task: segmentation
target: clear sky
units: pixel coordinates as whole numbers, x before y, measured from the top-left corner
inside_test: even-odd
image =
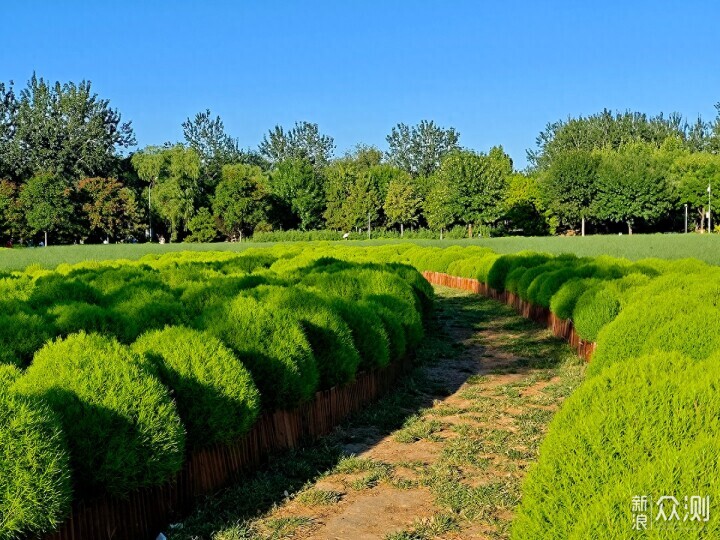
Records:
[[[385,137],[397,122],[413,124],[427,118],[459,130],[461,144],[481,151],[502,143],[520,169],[526,165],[525,151],[547,123],[570,115],[589,114],[606,108],[640,110],[651,114],[676,111],[690,117],[715,118],[714,103],[720,101],[720,4],[712,1],[662,1],[438,1],[345,0],[301,2],[256,1],[25,1],[4,2],[0,10],[0,79],[23,85],[33,72],[52,81],[91,80],[95,91],[112,103],[134,126],[139,146],[182,139],[181,121],[208,107],[223,118],[227,131],[245,147],[254,147],[274,124],[289,126],[300,119],[319,123],[321,131],[334,137],[339,155],[361,142],[386,148]]]

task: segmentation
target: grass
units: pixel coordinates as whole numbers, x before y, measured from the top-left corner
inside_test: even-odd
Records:
[[[485,238],[458,240],[380,240],[341,242],[333,242],[329,244],[367,246],[400,243],[412,243],[422,246],[448,247],[454,245],[489,247],[498,253],[512,253],[525,250],[541,251],[554,254],[565,253],[574,253],[580,256],[608,255],[636,260],[649,257],[672,259],[693,257],[714,265],[720,265],[720,235],[681,234],[637,234],[632,236],[592,235],[584,237],[519,237]],[[130,244],[51,246],[44,248],[0,249],[0,270],[5,271],[21,270],[30,265],[38,265],[44,268],[53,268],[62,263],[75,263],[88,260],[137,259],[147,254],[164,253],[175,251],[241,251],[248,248],[273,246],[273,243],[225,243],[204,244]]]

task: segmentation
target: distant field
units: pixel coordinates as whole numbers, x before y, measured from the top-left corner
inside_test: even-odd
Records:
[[[693,257],[720,266],[720,235],[677,234],[629,235],[600,235],[583,237],[512,237],[464,240],[380,240],[336,242],[343,245],[376,245],[407,242],[428,246],[473,245],[487,246],[499,253],[511,253],[525,250],[542,251],[552,253],[574,253],[580,256],[610,255],[634,260],[650,257],[673,259]],[[149,253],[166,253],[172,251],[239,251],[253,247],[266,247],[274,244],[245,242],[240,243],[186,244],[136,244],[53,246],[46,248],[0,249],[0,270],[21,270],[30,265],[38,265],[44,268],[53,268],[62,263],[75,263],[87,260],[105,260],[122,258],[137,259]]]

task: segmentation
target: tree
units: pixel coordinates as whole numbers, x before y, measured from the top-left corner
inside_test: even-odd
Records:
[[[269,205],[267,200],[268,186],[268,178],[259,167],[239,164],[237,165],[225,165],[222,170],[222,178],[217,187],[213,201],[213,212],[219,223],[221,231],[229,238],[236,237],[242,241],[243,234],[251,232],[257,225],[266,219]]]
[[[214,241],[217,235],[217,229],[215,219],[208,208],[202,206],[198,211],[188,222],[188,230],[192,233],[184,240],[187,242],[194,242],[205,243]]]
[[[148,147],[134,154],[132,162],[140,178],[147,182],[150,190],[151,208],[166,222],[170,230],[172,241],[177,241],[190,218],[194,215],[196,203],[200,195],[199,184],[201,165],[200,157],[195,150],[188,148],[181,144],[168,147]]]
[[[663,216],[671,207],[671,197],[668,187],[667,178],[668,172],[658,158],[657,150],[647,143],[638,142],[628,144],[616,151],[607,149],[600,152],[601,157],[597,178],[597,196],[592,206],[592,213],[601,219],[627,223],[628,233],[632,235],[634,223],[640,219],[651,222]]]
[[[18,189],[15,183],[8,180],[2,180],[0,183],[0,235],[5,235],[12,237],[18,235],[21,229],[23,215],[19,204],[18,195]]]
[[[302,230],[308,230],[318,227],[322,221],[322,215],[325,204],[324,180],[307,159],[294,158],[279,162],[271,175],[271,193],[289,207]]]
[[[542,188],[546,206],[559,220],[563,224],[574,228],[580,222],[582,235],[585,236],[585,222],[590,216],[591,203],[595,198],[597,190],[597,173],[600,162],[600,155],[587,150],[570,149],[556,155],[549,167],[541,176]]]
[[[506,226],[511,227],[506,231],[511,234],[520,234],[524,236],[540,236],[555,232],[557,225],[557,219],[546,207],[540,183],[537,176],[519,173],[510,175],[504,195],[504,202]]]
[[[17,101],[0,107],[0,117],[6,116],[0,123],[9,124],[0,130],[11,135],[4,145],[9,147],[5,159],[10,159],[10,167],[16,179],[24,179],[36,173],[45,171],[60,177],[71,178],[102,176],[110,174],[117,160],[117,149],[134,145],[135,140],[130,123],[122,123],[120,114],[109,106],[109,101],[101,99],[91,90],[91,83],[83,80],[80,84],[68,83],[51,85],[44,80],[33,75]],[[12,102],[14,96],[5,91],[4,102]]]
[[[467,150],[457,150],[446,156],[435,176],[435,181],[453,186],[457,194],[457,203],[459,207],[458,219],[468,227],[469,236],[472,236],[472,225],[492,225],[504,214],[503,201],[507,180],[512,172],[512,163],[501,147],[495,147],[487,154],[480,154]]]
[[[680,205],[687,204],[690,211],[694,216],[695,228],[701,232],[705,230],[708,199],[707,189],[709,185],[715,187],[720,185],[720,156],[708,153],[691,153],[686,151],[675,157],[670,167],[670,182],[677,196]]]
[[[650,116],[643,113],[627,111],[614,114],[605,108],[602,112],[586,117],[570,118],[566,121],[561,120],[547,125],[544,131],[540,133],[536,139],[536,150],[528,150],[528,160],[533,168],[544,170],[550,166],[555,157],[569,150],[584,150],[589,152],[606,148],[617,149],[632,142],[645,142],[658,148],[668,137],[680,137],[683,141],[689,137],[688,130],[693,130],[678,114]]]
[[[432,121],[423,120],[417,125],[411,127],[402,123],[392,128],[391,132],[386,138],[389,146],[387,157],[389,163],[415,176],[429,176],[439,167],[444,156],[458,148],[459,133],[453,128],[445,129],[438,126]]]
[[[332,156],[335,147],[333,138],[329,136],[320,134],[318,124],[305,122],[296,122],[295,126],[286,132],[279,124],[265,136],[259,146],[259,153],[275,167],[281,162],[301,159],[306,160],[314,167],[319,169],[325,166]]]
[[[85,178],[77,183],[77,188],[83,198],[82,209],[88,219],[91,233],[101,234],[108,238],[121,238],[135,234],[141,229],[142,219],[142,212],[139,207],[135,192],[125,186],[115,178]]]
[[[350,155],[333,161],[325,168],[324,173],[325,181],[326,207],[323,214],[327,227],[336,230],[348,230],[347,225],[347,221],[343,209],[350,192],[351,187],[356,181],[358,173],[358,164]]]
[[[243,155],[238,146],[237,140],[226,134],[222,120],[219,116],[212,118],[211,112],[208,108],[205,112],[197,113],[193,119],[187,118],[182,124],[184,138],[188,146],[197,152],[200,157],[202,169],[201,176],[210,187],[214,187],[220,179],[222,166],[240,161]]]
[[[458,204],[458,193],[456,187],[444,182],[437,182],[428,194],[424,202],[423,207],[424,216],[430,228],[434,230],[439,230],[441,241],[443,237],[443,231],[447,229],[454,224],[461,209]]]
[[[418,215],[422,201],[417,195],[409,177],[405,179],[395,179],[390,182],[385,199],[383,208],[389,225],[400,225],[401,238],[404,234],[404,224],[416,224],[418,220]]]
[[[20,193],[20,202],[28,226],[32,234],[44,231],[45,246],[48,246],[48,234],[68,229],[73,215],[73,208],[70,202],[70,195],[71,189],[67,182],[50,173],[43,173],[33,177],[24,184]]]
[[[350,187],[347,198],[343,206],[344,230],[349,230],[353,228],[360,228],[376,222],[379,216],[379,211],[381,207],[381,200],[380,195],[371,175],[367,174],[362,174],[356,178],[355,182]]]

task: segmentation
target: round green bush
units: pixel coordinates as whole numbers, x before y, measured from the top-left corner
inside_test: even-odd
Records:
[[[11,366],[0,366],[0,540],[10,540],[49,531],[55,528],[69,512],[71,495],[68,454],[59,421],[52,411],[40,401],[19,395],[10,389],[10,384],[20,376],[20,371]]]
[[[117,296],[113,302],[108,308],[109,317],[116,322],[113,333],[122,343],[131,343],[143,333],[149,330],[162,328],[167,325],[181,324],[187,321],[188,311],[172,293],[161,289],[148,288],[144,285],[129,285],[127,290]]]
[[[261,286],[256,288],[250,293],[269,309],[276,312],[285,312],[300,322],[311,345],[319,372],[321,389],[326,389],[336,385],[341,385],[353,380],[360,363],[360,356],[355,346],[350,328],[340,315],[334,311],[323,297],[316,293],[297,287]]]
[[[53,336],[50,326],[44,318],[35,313],[27,313],[22,310],[11,314],[0,314],[0,364],[11,364],[21,367],[26,366],[30,361],[34,352]]]
[[[59,417],[69,446],[74,480],[82,493],[105,490],[112,494],[123,495],[136,488],[164,482],[179,470],[183,462],[185,433],[173,401],[162,383],[142,368],[140,358],[115,340],[95,334],[79,333],[47,344],[36,353],[32,364],[14,386],[22,394],[44,400]]]
[[[66,335],[83,330],[87,332],[109,333],[113,333],[117,327],[118,323],[107,309],[97,305],[83,302],[66,303],[56,304],[48,309],[48,316],[52,321],[57,333],[61,335]]]
[[[511,271],[520,266],[530,268],[541,265],[545,263],[552,258],[550,255],[532,252],[520,252],[516,254],[504,255],[497,258],[488,272],[487,281],[488,286],[496,290],[501,292],[505,290],[505,282]]]
[[[528,300],[534,304],[548,308],[550,308],[553,297],[566,282],[578,276],[577,267],[571,266],[547,272],[538,277],[528,288],[527,293]]]
[[[407,350],[416,346],[420,341],[424,333],[421,302],[415,294],[411,286],[400,277],[392,272],[366,268],[362,269],[352,268],[335,272],[316,272],[309,274],[303,279],[302,283],[308,286],[325,291],[329,294],[355,301],[367,301],[378,305],[394,313],[395,322],[399,322],[405,330],[405,347],[393,343],[394,335],[392,330],[386,321],[386,330],[391,341],[391,348]]]
[[[511,293],[517,294],[520,280],[528,268],[524,266],[520,266],[513,269],[507,276],[505,280],[505,290]]]
[[[557,316],[563,319],[571,319],[578,300],[585,291],[600,283],[600,280],[592,278],[581,279],[576,278],[565,282],[552,297],[550,301],[550,310]]]
[[[621,309],[617,291],[605,281],[601,283],[583,293],[578,300],[574,310],[572,319],[579,336],[583,339],[589,341],[596,341],[598,334],[602,328],[616,318]]]
[[[102,297],[101,293],[95,288],[80,280],[76,279],[71,275],[68,276],[54,273],[39,278],[35,281],[35,285],[28,301],[32,307],[36,307],[50,306],[58,302],[66,302],[75,301],[91,303],[97,303],[101,301]]]
[[[657,512],[654,502],[664,495],[677,496],[682,506],[684,496],[709,496],[711,503],[720,499],[720,462],[717,458],[720,453],[720,375],[717,356],[703,361],[694,361],[676,353],[658,353],[608,367],[599,376],[586,380],[564,404],[553,420],[541,447],[539,461],[530,470],[523,485],[522,502],[513,524],[512,535],[513,540],[545,538],[583,539],[587,538],[620,539],[635,537],[632,530],[632,498],[645,495],[652,498],[649,521],[653,520]],[[686,528],[649,530],[643,537],[654,538],[717,538],[720,534],[720,518],[711,508],[709,523],[680,523]],[[684,516],[680,506],[680,520]]]
[[[240,295],[230,301],[225,305],[210,310],[201,317],[200,324],[230,347],[249,370],[260,392],[263,406],[269,408],[291,408],[312,397],[317,389],[319,381],[318,367],[310,345],[298,320],[286,311],[274,311],[252,297]]]
[[[390,361],[390,351],[389,338],[383,320],[376,312],[373,306],[366,302],[353,302],[337,297],[329,297],[328,301],[333,309],[340,315],[350,328],[355,346],[360,356],[360,363],[359,368],[366,370],[387,366]],[[401,327],[399,331],[405,335]]]
[[[720,271],[706,274],[667,274],[654,279],[647,285],[631,292],[626,305],[612,323],[603,328],[598,337],[598,345],[588,371],[591,376],[598,373],[613,363],[631,361],[638,356],[654,351],[677,351],[693,359],[704,359],[720,348],[720,320],[717,309],[720,304]]]
[[[180,416],[187,430],[188,446],[197,447],[233,441],[248,431],[259,414],[260,400],[258,391],[249,372],[225,345],[216,338],[206,333],[182,327],[168,327],[162,330],[151,331],[142,336],[132,345],[132,349],[146,358],[151,365],[150,369],[167,386],[172,389]]]

